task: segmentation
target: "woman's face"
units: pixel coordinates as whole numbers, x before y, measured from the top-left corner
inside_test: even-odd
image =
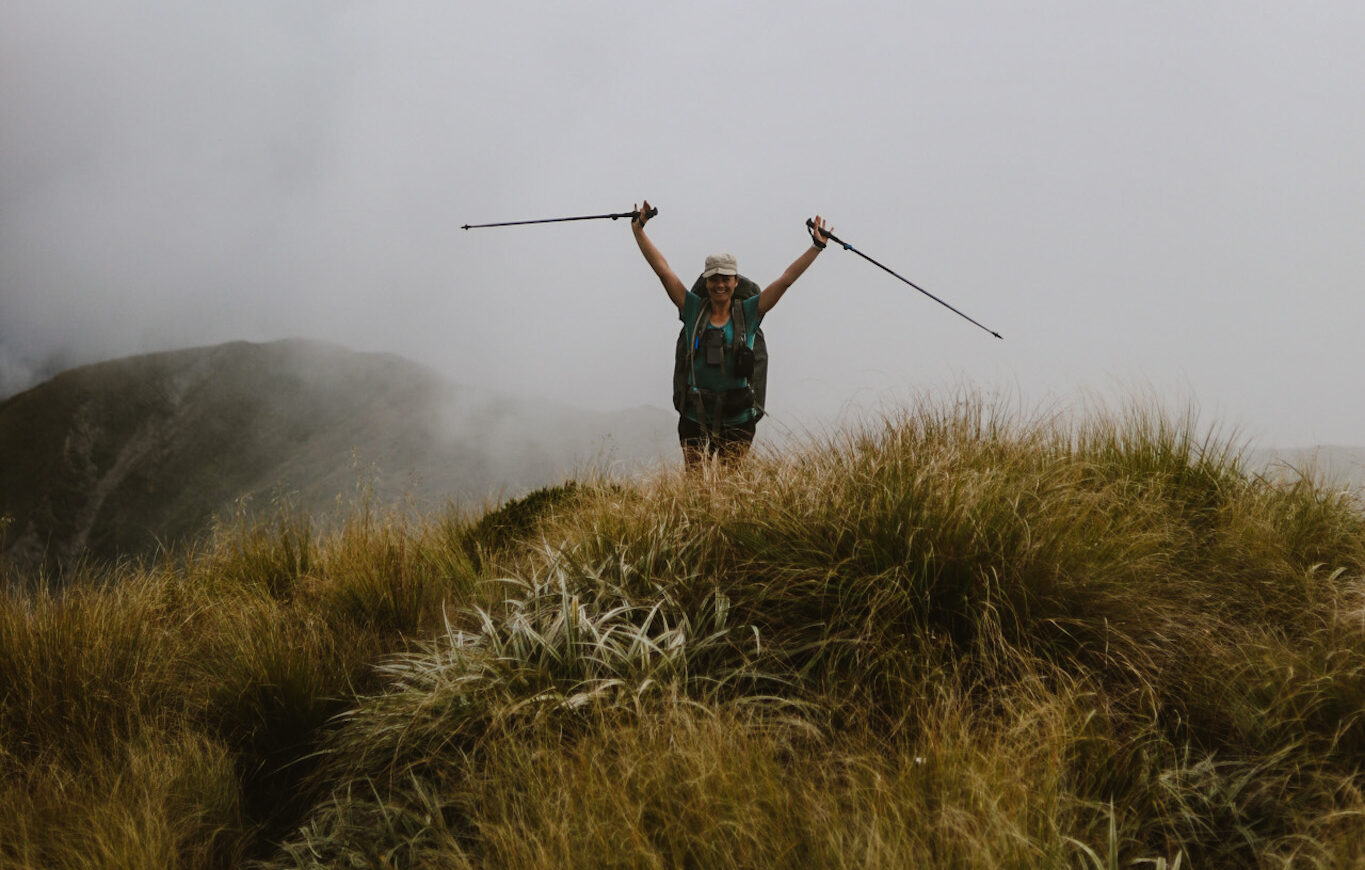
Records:
[[[715,274],[706,278],[706,286],[708,294],[713,300],[727,302],[737,287],[737,276]]]

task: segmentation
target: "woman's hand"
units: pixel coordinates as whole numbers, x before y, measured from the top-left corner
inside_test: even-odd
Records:
[[[647,200],[645,200],[642,206],[634,206],[633,210],[637,212],[637,216],[632,221],[632,228],[637,226],[642,230],[649,219],[649,215],[651,208]]]
[[[818,215],[810,222],[814,225],[808,228],[813,242],[817,248],[823,249],[828,242],[830,234],[832,236],[832,227],[827,229],[824,221],[822,217]]]

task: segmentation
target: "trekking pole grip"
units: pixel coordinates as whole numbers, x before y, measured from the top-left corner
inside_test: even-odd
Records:
[[[825,238],[848,249],[848,246],[843,241],[827,230],[823,230],[822,233]],[[815,224],[813,219],[808,218],[805,223],[812,238],[812,240],[818,243],[820,241],[816,238],[815,229]]]

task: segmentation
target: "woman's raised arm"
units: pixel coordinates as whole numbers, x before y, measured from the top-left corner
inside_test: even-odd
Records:
[[[687,288],[673,271],[662,254],[644,232],[644,227],[649,218],[650,205],[646,199],[641,207],[635,209],[639,216],[631,221],[633,234],[642,254],[661,282],[670,299],[681,312],[686,298]]]
[[[761,315],[772,309],[792,285],[809,267],[827,243],[828,235],[832,230],[826,230],[823,219],[817,215],[812,222],[814,227],[811,231],[812,243],[784,272],[780,277],[762,291],[759,298],[758,311]]]

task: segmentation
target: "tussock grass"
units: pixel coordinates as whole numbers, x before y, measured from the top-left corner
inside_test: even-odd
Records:
[[[467,557],[448,534],[469,522],[453,516],[440,528],[420,527],[364,509],[326,539],[313,534],[309,520],[283,512],[271,522],[227,524],[198,549],[146,568],[126,563],[77,577],[61,591],[15,583],[0,600],[0,782],[0,866],[236,866],[294,827],[314,799],[305,785],[328,724],[362,689],[379,685],[372,665],[440,624],[442,607],[470,605],[475,578]]]
[[[16,769],[0,788],[0,804],[5,810],[5,843],[0,849],[6,867],[33,868],[112,866],[124,867],[233,866],[242,857],[240,787],[230,755],[221,743],[198,736],[146,729],[128,742],[91,748],[76,766],[51,758]]]
[[[629,482],[581,478],[474,516],[416,519],[362,512],[337,532],[317,533],[309,519],[282,514],[273,525],[227,525],[205,549],[149,570],[133,569],[59,593],[9,596],[0,615],[0,672],[12,687],[0,705],[5,771],[19,785],[0,792],[0,818],[15,819],[0,856],[21,866],[76,865],[74,843],[98,864],[317,866],[898,866],[1354,866],[1365,831],[1359,769],[1365,738],[1365,517],[1356,498],[1308,477],[1277,484],[1248,472],[1236,447],[1184,419],[1144,409],[1027,418],[970,397],[904,411],[729,470],[661,471]]]

